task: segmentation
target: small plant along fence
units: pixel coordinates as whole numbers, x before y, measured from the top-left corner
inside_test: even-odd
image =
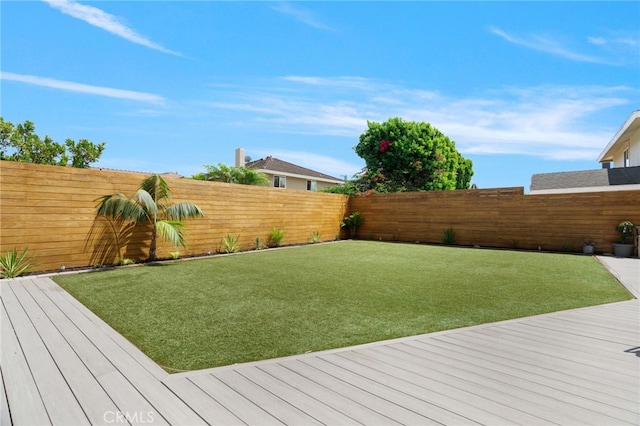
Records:
[[[640,225],[640,191],[622,191],[573,194],[524,195],[522,188],[383,194],[349,198],[343,195],[171,178],[165,178],[172,189],[172,202],[189,201],[199,205],[205,217],[185,221],[188,247],[179,251],[180,257],[228,251],[223,238],[237,237],[234,249],[245,250],[266,247],[273,230],[283,231],[280,245],[308,243],[313,233],[312,241],[327,241],[350,236],[350,231],[340,226],[344,219],[357,212],[361,214],[355,238],[442,244],[444,231],[452,233],[455,245],[570,251],[581,251],[584,238],[595,240],[595,252],[610,252],[618,237],[615,227],[624,219]],[[0,252],[26,249],[35,266],[32,272],[74,267],[115,264],[122,259],[142,260],[147,257],[150,230],[144,227],[122,230],[116,238],[108,222],[96,216],[96,200],[103,195],[121,192],[128,196],[135,192],[140,181],[149,175],[137,173],[38,165],[0,160]],[[158,240],[158,258],[169,258],[176,248]]]
[[[620,191],[535,195],[525,195],[522,187],[479,190],[383,194],[350,199],[349,210],[362,212],[363,223],[358,230],[358,237],[378,240],[432,243],[443,243],[443,234],[455,234],[454,245],[574,252],[582,252],[583,241],[588,238],[594,241],[596,253],[612,252],[612,243],[620,239],[615,228],[623,219],[640,224],[640,191]]]
[[[148,254],[150,231],[149,227],[129,228],[115,234],[108,219],[96,216],[97,199],[107,194],[121,193],[128,197],[135,192],[146,174],[94,169],[75,169],[70,167],[48,166],[5,161],[0,161],[0,250],[4,252],[15,247],[21,251],[26,248],[37,266],[31,271],[59,270],[63,264],[66,269],[73,267],[116,264],[121,259],[145,260]],[[257,245],[265,247],[273,228],[283,230],[280,245],[307,243],[312,232],[319,234],[319,241],[332,241],[340,231],[339,224],[346,213],[348,198],[343,195],[172,178],[165,178],[172,191],[171,202],[189,201],[199,205],[205,217],[185,220],[188,248],[179,248],[179,257],[226,252],[224,237],[230,235],[238,238],[235,244],[237,250],[255,249]],[[158,239],[157,258],[169,258],[178,253],[175,246]]]

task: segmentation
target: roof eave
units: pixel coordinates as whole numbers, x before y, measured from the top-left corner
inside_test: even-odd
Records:
[[[635,121],[636,120],[640,120],[640,110],[636,110],[631,114],[622,126],[607,145],[598,157],[596,161],[600,163],[613,161],[613,155],[611,152],[618,142]]]
[[[265,169],[255,169],[258,171],[266,174],[286,176],[287,177],[299,178],[308,180],[312,180],[324,182],[340,184],[345,182],[343,180],[335,179],[331,179],[322,177],[306,175],[297,174],[293,173],[280,171]]]

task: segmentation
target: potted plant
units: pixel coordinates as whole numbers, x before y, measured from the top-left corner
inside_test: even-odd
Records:
[[[585,238],[583,241],[583,253],[586,254],[594,254],[595,242],[593,239],[589,238]]]
[[[632,222],[628,221],[624,221],[617,225],[616,230],[620,236],[619,243],[613,243],[614,253],[616,257],[631,257],[634,247],[633,243],[629,243],[628,241],[632,240],[635,232],[635,226]]]

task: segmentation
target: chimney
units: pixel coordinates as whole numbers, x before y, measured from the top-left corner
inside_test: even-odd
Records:
[[[243,148],[237,148],[235,151],[235,166],[244,166],[245,164],[245,152]]]

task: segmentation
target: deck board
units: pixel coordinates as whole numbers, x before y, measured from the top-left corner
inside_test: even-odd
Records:
[[[0,324],[2,328],[2,348],[0,361],[2,368],[2,378],[13,424],[48,424],[50,421],[43,401],[38,390],[37,386],[12,325],[4,307],[4,297],[7,292],[3,292],[3,301],[0,320]]]
[[[26,312],[34,313],[36,304],[30,297],[23,297],[19,299],[17,294],[21,289],[22,283],[18,283],[11,291],[3,292],[3,301],[7,313],[12,319],[12,324],[16,333],[20,338],[20,346],[34,380],[50,421],[55,424],[61,424],[68,422],[75,424],[89,424],[88,420],[66,381],[39,335],[38,330],[31,321]]]
[[[105,410],[117,411],[118,409],[107,393],[100,385],[59,331],[51,321],[38,303],[37,298],[42,294],[33,286],[23,282],[13,287],[16,295],[22,295],[21,300],[29,300],[25,293],[35,290],[35,294],[31,293],[34,303],[27,312],[35,328],[39,331],[39,335],[68,385],[91,424],[106,424],[104,417]],[[48,305],[44,304],[45,310]]]
[[[483,424],[502,425],[529,424],[640,425],[640,304],[638,300],[603,305],[303,355],[169,375],[124,338],[48,278],[0,280],[0,318],[2,351],[0,362],[0,425],[45,424],[112,424],[116,413],[129,415],[117,424],[221,424],[225,425],[326,424]]]
[[[157,422],[163,419],[170,424],[204,424],[201,418],[194,413],[186,404],[170,391],[152,374],[143,366],[139,362],[138,357],[142,354],[133,357],[112,339],[115,330],[105,334],[101,327],[97,326],[95,320],[89,321],[83,311],[84,307],[74,299],[69,299],[65,291],[50,291],[48,295],[72,321],[79,330],[86,336],[101,336],[91,339],[91,344],[95,346],[101,354],[106,354],[109,361],[115,368],[149,403],[154,409],[149,409],[149,413],[154,412],[150,417],[155,417]],[[140,412],[140,410],[125,410],[129,412]],[[144,413],[139,416],[144,418]]]

